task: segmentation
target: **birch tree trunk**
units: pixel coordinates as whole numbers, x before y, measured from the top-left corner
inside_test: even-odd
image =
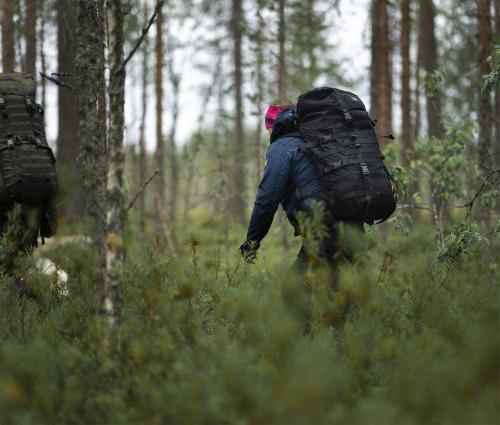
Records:
[[[32,74],[36,80],[36,36],[37,14],[37,0],[26,0],[26,16],[25,27],[26,49],[26,71],[31,74]]]
[[[38,48],[40,58],[41,70],[43,74],[47,73],[46,65],[45,46],[46,20],[45,14],[46,10],[43,3],[42,3],[38,9],[40,24],[39,49]],[[41,92],[41,104],[45,106],[46,104],[46,88],[47,82],[45,78],[40,78]],[[45,124],[45,115],[43,118]]]
[[[234,92],[235,110],[236,114],[235,119],[235,138],[233,148],[233,176],[232,211],[236,219],[240,224],[244,224],[246,215],[245,211],[244,192],[245,188],[244,169],[244,164],[245,150],[243,120],[243,107],[242,86],[243,82],[242,69],[242,44],[243,26],[244,22],[243,17],[242,0],[232,0],[232,7],[231,30],[233,41],[233,70]]]
[[[15,65],[14,31],[13,22],[13,0],[2,0],[2,23],[1,27],[2,35],[2,65],[4,73],[14,71]]]
[[[255,136],[256,170],[255,181],[258,186],[261,178],[264,165],[264,156],[262,138],[263,125],[264,121],[263,116],[264,81],[264,45],[265,23],[262,11],[265,5],[265,0],[257,0],[256,4],[257,24],[257,30],[255,34],[256,65],[255,69],[256,79],[256,94],[257,116],[257,120],[255,132]]]
[[[89,232],[92,240],[96,257],[97,270],[95,274],[95,283],[96,303],[99,309],[102,305],[102,296],[104,287],[106,248],[105,242],[106,234],[106,170],[102,161],[104,149],[100,135],[97,105],[98,99],[98,84],[99,78],[98,55],[99,43],[97,6],[95,0],[78,0],[76,4],[77,8],[76,51],[75,56],[76,88],[79,123],[79,134],[81,139],[79,163],[81,170],[83,190],[87,212]]]
[[[110,74],[109,83],[109,115],[108,154],[109,158],[107,179],[108,201],[107,209],[106,274],[103,302],[103,311],[111,325],[115,325],[120,322],[123,301],[122,296],[122,286],[124,259],[124,250],[123,235],[125,215],[125,203],[123,178],[124,168],[123,136],[124,128],[124,102],[125,68],[123,64],[123,49],[124,43],[123,32],[124,16],[122,0],[107,0],[106,5],[108,29],[109,61]]]

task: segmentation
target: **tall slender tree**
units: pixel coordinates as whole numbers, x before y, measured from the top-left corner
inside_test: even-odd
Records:
[[[14,36],[13,13],[13,0],[2,0],[2,23],[1,27],[2,37],[2,64],[4,72],[10,72],[14,70],[15,66],[15,57]]]
[[[97,52],[99,48],[98,15],[96,2],[87,0],[76,0],[76,16],[75,71],[78,77],[75,81],[77,97],[79,124],[79,132],[82,142],[80,146],[81,153],[79,162],[82,176],[83,193],[86,199],[86,207],[90,234],[94,246],[97,268],[95,275],[95,284],[97,304],[101,309],[103,302],[103,296],[105,273],[106,245],[106,172],[101,161],[104,148],[100,135],[97,104],[98,100],[98,90],[99,72]]]
[[[493,149],[495,153],[496,163],[499,168],[500,166],[500,90],[495,90],[495,102],[494,125],[495,133]],[[495,0],[494,3],[495,25],[495,45],[500,45],[500,0]]]
[[[389,32],[390,25],[389,24],[388,0],[373,0],[372,5],[372,30],[371,61],[371,113],[377,120],[377,129],[380,139],[381,148],[385,149],[387,142],[386,136],[392,133],[392,113],[391,76],[391,46]]]
[[[106,276],[102,309],[112,325],[117,324],[121,318],[122,302],[122,282],[124,258],[124,249],[123,236],[125,217],[125,208],[124,183],[123,178],[125,161],[123,152],[125,72],[123,48],[124,44],[124,14],[122,0],[107,0],[106,6],[107,12],[110,75],[109,80],[109,131],[108,140],[109,162],[107,180],[108,201],[107,206],[107,229]]]
[[[241,160],[244,155],[245,150],[244,135],[243,110],[243,96],[242,92],[243,80],[242,44],[244,20],[242,4],[242,0],[232,0],[231,32],[233,39],[233,71],[234,91],[235,113],[235,138],[233,148],[233,176],[232,210],[235,218],[243,225],[245,221],[245,210],[244,193],[245,189],[244,168]]]
[[[147,107],[147,94],[149,70],[148,62],[149,58],[149,37],[146,35],[143,42],[142,53],[142,89],[141,112],[141,120],[139,132],[139,184],[145,182],[147,171],[147,156],[145,134]],[[146,201],[145,192],[141,193],[138,201],[139,203],[139,226],[142,240],[144,239],[145,233]],[[148,10],[148,1],[144,0],[143,8],[144,14],[144,22],[147,22],[149,13]]]
[[[491,98],[489,94],[484,96],[481,93],[483,76],[489,72],[490,66],[488,63],[488,58],[491,54],[492,50],[491,0],[478,0],[478,5],[477,14],[478,18],[477,22],[478,26],[478,45],[479,49],[478,62],[478,85],[479,89],[478,104],[479,142],[478,156],[480,162],[487,158],[492,149],[492,134],[493,126]]]
[[[37,47],[36,39],[37,17],[37,0],[26,0],[26,13],[25,28],[26,50],[26,70],[30,73],[36,77],[36,45]]]
[[[438,56],[435,29],[435,9],[433,0],[420,0],[419,31],[419,62],[425,72],[429,74],[435,72],[438,68]],[[443,136],[443,131],[441,121],[441,96],[439,90],[430,93],[427,89],[426,98],[426,111],[428,135],[439,138]]]
[[[156,102],[156,151],[155,155],[156,161],[156,166],[159,171],[159,175],[156,179],[156,192],[155,196],[156,216],[156,220],[157,228],[160,229],[163,225],[164,218],[162,215],[162,207],[165,203],[165,171],[164,173],[165,149],[163,135],[163,122],[162,118],[163,106],[163,67],[164,63],[163,46],[163,10],[161,7],[157,15],[156,25],[155,52],[155,80]]]
[[[410,9],[410,0],[401,0],[400,6],[401,8],[401,57],[402,61],[401,82],[401,88],[402,92],[401,96],[402,128],[401,140],[403,150],[402,154],[403,163],[408,166],[412,157],[412,142],[411,119],[411,104],[410,81],[411,70],[410,69],[410,30],[411,26]]]
[[[66,87],[58,86],[58,147],[57,152],[58,158],[58,162],[69,169],[74,169],[79,150],[78,115],[74,93]],[[58,75],[75,74],[75,29],[77,28],[75,3],[70,0],[57,0],[57,32],[58,54]]]

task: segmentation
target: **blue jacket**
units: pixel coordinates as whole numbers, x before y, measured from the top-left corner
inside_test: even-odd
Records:
[[[282,112],[276,120],[271,136],[271,144],[266,154],[267,162],[262,179],[259,186],[247,234],[247,241],[253,241],[257,248],[270,229],[274,216],[281,202],[289,220],[293,223],[296,212],[306,207],[311,193],[320,192],[320,183],[311,159],[299,150],[299,146],[304,142],[295,126],[294,114],[296,110],[290,108]],[[304,193],[310,195],[305,197]]]

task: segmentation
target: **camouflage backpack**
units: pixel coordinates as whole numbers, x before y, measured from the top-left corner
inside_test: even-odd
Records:
[[[31,74],[19,73],[0,73],[0,210],[11,205],[16,202],[29,207],[51,207],[58,193],[58,184],[56,172],[54,155],[46,140],[43,121],[43,107],[35,102],[35,82]]]

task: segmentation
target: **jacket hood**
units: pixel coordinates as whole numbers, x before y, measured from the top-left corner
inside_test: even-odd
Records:
[[[278,139],[284,136],[300,136],[295,120],[296,116],[296,108],[287,108],[280,113],[276,119],[273,128],[270,139],[270,143],[272,143]]]

